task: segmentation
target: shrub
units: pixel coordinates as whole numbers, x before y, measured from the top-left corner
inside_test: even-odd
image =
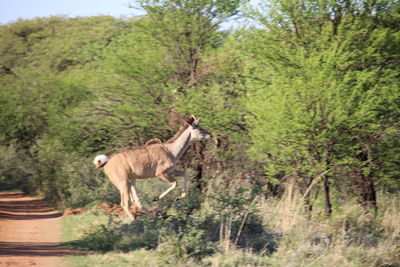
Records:
[[[20,149],[12,143],[7,146],[0,146],[0,153],[1,157],[0,164],[0,186],[2,189],[15,188],[20,188],[27,192],[32,192],[33,190],[32,186],[29,181],[32,176],[33,171],[32,164],[33,163],[31,159],[24,150]]]

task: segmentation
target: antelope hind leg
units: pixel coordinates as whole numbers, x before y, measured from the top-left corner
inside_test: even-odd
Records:
[[[133,204],[134,202],[136,209],[137,207],[137,213],[144,213],[143,211],[143,207],[139,199],[136,188],[136,181],[132,181],[131,184],[130,197]]]
[[[121,205],[123,209],[128,216],[131,221],[133,221],[135,220],[135,216],[130,212],[129,207],[130,189],[128,185],[126,184],[125,184],[121,187],[120,191],[121,191]]]

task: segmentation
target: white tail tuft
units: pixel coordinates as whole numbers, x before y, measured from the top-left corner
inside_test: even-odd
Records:
[[[108,157],[106,155],[100,154],[102,155],[97,155],[94,160],[93,163],[97,166],[95,167],[100,168],[104,166],[108,161]]]

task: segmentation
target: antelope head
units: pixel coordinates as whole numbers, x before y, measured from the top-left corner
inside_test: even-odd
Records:
[[[187,122],[190,126],[191,128],[191,132],[190,132],[192,137],[191,139],[195,141],[200,140],[208,140],[212,139],[212,135],[207,131],[201,127],[199,125],[199,120],[193,115],[191,115],[188,120]]]

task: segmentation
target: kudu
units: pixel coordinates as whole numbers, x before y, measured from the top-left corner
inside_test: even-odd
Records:
[[[184,177],[182,193],[179,198],[187,197],[187,189],[189,178],[187,174],[183,171],[175,169],[177,162],[188,148],[191,142],[204,139],[207,140],[212,138],[210,134],[198,125],[199,121],[192,115],[184,126],[169,140],[164,144],[158,139],[153,139],[147,142],[144,146],[125,150],[113,155],[108,159],[106,155],[99,155],[95,158],[94,163],[98,169],[104,166],[104,171],[114,185],[119,189],[121,198],[121,206],[131,220],[135,220],[135,216],[129,211],[129,200],[131,200],[142,213],[142,205],[138,197],[135,183],[137,179],[143,179],[155,177],[159,177],[172,184],[167,190],[153,200],[156,201],[161,199],[177,186],[174,176],[180,176]]]

